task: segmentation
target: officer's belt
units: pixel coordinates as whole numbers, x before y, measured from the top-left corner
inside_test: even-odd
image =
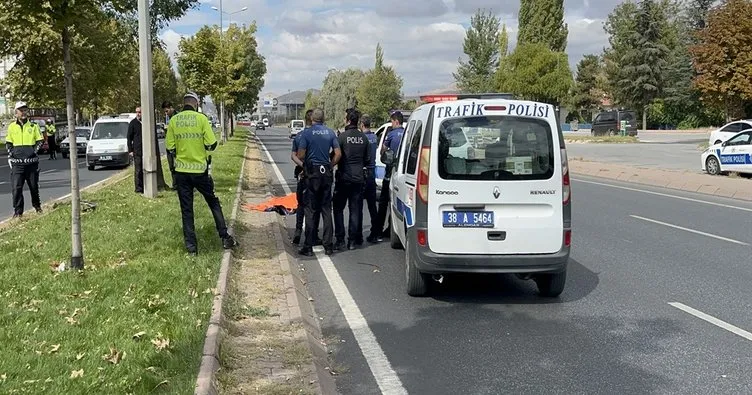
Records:
[[[11,163],[24,164],[36,163],[40,162],[38,157],[33,157],[31,158],[22,159],[12,158],[8,159]]]

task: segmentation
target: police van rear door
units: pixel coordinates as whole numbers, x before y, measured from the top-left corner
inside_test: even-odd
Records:
[[[561,249],[563,237],[562,173],[560,145],[554,109],[550,104],[496,99],[498,100],[464,100],[437,104],[434,115],[430,157],[430,167],[428,213],[428,243],[431,250],[437,253],[458,254],[540,254],[555,253]],[[475,157],[470,159],[461,151],[449,151],[452,144],[451,137],[471,130],[477,134],[473,140]]]

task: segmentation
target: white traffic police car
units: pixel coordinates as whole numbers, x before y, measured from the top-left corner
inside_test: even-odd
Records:
[[[405,248],[407,294],[413,296],[426,295],[431,278],[439,281],[444,274],[459,272],[488,273],[515,273],[521,278],[535,280],[541,295],[557,297],[564,290],[571,240],[571,221],[570,180],[563,136],[553,106],[545,103],[514,100],[507,94],[463,95],[472,98],[435,102],[422,105],[411,114],[399,152],[386,161],[395,164],[391,185],[391,243],[393,248]],[[471,129],[478,134],[473,152],[452,149]]]
[[[725,141],[721,143],[710,146],[701,154],[701,162],[702,170],[712,175],[716,175],[728,172],[748,173],[752,173],[752,129],[748,129],[737,134]]]

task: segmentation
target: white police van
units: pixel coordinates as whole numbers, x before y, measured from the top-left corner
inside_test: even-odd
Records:
[[[752,173],[752,129],[748,129],[740,132],[721,143],[716,144],[709,147],[701,154],[701,162],[702,170],[711,175],[716,175],[728,172],[748,173]]]
[[[387,136],[393,129],[391,122],[387,122],[377,129],[375,133],[378,142],[378,146],[376,158],[375,173],[375,178],[378,189],[381,189],[385,175],[386,166],[382,160],[381,155],[381,149]],[[412,111],[396,110],[394,111],[399,111],[403,114],[404,120],[402,124],[403,129],[407,126],[407,121],[412,112]],[[392,112],[389,113],[390,117]]]
[[[570,180],[565,145],[554,107],[550,104],[512,99],[506,94],[484,94],[469,98],[423,104],[411,114],[399,152],[386,162],[395,164],[391,184],[391,244],[394,249],[405,247],[407,293],[412,296],[426,295],[431,278],[439,281],[444,274],[460,272],[487,273],[516,273],[521,279],[534,279],[542,296],[556,297],[564,290],[571,238]],[[473,157],[466,152],[451,150],[460,135],[466,136],[472,129],[475,134]]]

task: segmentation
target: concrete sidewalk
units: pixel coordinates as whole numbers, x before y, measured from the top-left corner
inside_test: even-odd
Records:
[[[569,164],[572,173],[621,181],[661,187],[743,200],[752,201],[752,180],[740,177],[718,176],[712,176],[695,172],[658,169],[582,160],[570,160]]]

